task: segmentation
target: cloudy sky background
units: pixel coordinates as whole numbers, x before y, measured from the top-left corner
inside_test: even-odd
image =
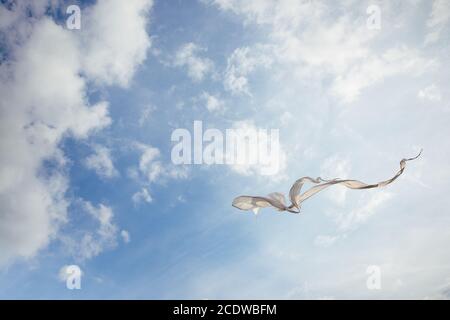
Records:
[[[423,1],[274,1],[205,0],[197,1],[1,1],[0,12],[0,298],[313,298],[450,298],[450,198],[450,167],[449,38],[450,2],[445,0]],[[247,128],[280,129],[282,169],[274,176],[263,175],[258,166],[200,165],[177,166],[171,163],[171,132],[178,127],[192,130],[193,120],[202,120],[205,128]],[[354,178],[373,183],[391,177],[398,169],[400,158],[415,156],[423,148],[422,158],[408,164],[404,175],[384,189],[351,192],[336,186],[304,202],[302,215],[280,214],[267,208],[257,216],[231,208],[231,199],[240,194],[262,195],[275,191],[286,193],[294,180],[301,176]],[[81,290],[68,290],[60,274],[66,265],[78,264],[83,272]],[[66,8],[73,3],[81,7],[81,30],[68,30]],[[366,268],[372,264],[381,267],[381,290],[368,290]],[[381,10],[381,29],[367,28],[367,8],[373,4]]]

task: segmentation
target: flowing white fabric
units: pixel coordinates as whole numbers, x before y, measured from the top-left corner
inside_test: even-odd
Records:
[[[232,205],[237,208],[243,210],[253,210],[256,214],[260,208],[273,207],[280,211],[286,211],[299,214],[302,202],[319,192],[330,186],[339,184],[351,189],[359,189],[359,190],[376,188],[385,186],[396,180],[403,172],[406,166],[406,162],[416,159],[422,154],[422,149],[418,155],[412,158],[404,159],[400,160],[400,170],[390,179],[373,184],[368,184],[357,180],[343,179],[336,178],[331,180],[325,180],[319,177],[315,179],[306,176],[299,179],[292,186],[289,193],[289,197],[291,204],[287,207],[284,195],[276,192],[270,194],[266,197],[254,196],[239,196],[234,199]],[[317,184],[301,194],[300,193],[301,189],[306,182]]]

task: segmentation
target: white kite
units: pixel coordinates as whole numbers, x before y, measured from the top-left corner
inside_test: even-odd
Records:
[[[273,207],[280,211],[287,211],[293,213],[300,213],[301,204],[313,195],[330,186],[339,184],[351,189],[359,189],[359,190],[376,188],[385,186],[396,180],[403,172],[406,166],[406,162],[416,159],[422,154],[422,149],[417,156],[407,159],[402,159],[400,162],[400,170],[391,178],[387,180],[373,184],[369,184],[356,180],[345,179],[345,180],[337,178],[330,180],[326,180],[319,177],[315,179],[308,177],[303,177],[297,180],[290,189],[289,196],[291,203],[288,207],[286,204],[285,197],[283,194],[277,192],[269,194],[267,197],[253,196],[239,196],[234,199],[232,205],[241,210],[253,210],[256,214],[260,208]],[[300,193],[302,186],[307,182],[317,184],[301,194]]]

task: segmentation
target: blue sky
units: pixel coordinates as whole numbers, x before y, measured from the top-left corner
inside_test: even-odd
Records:
[[[352,298],[448,298],[450,279],[450,256],[446,249],[450,241],[448,140],[449,98],[449,34],[450,8],[447,1],[344,1],[340,2],[207,0],[197,1],[41,1],[2,1],[0,8],[1,77],[0,234],[0,298],[74,299],[267,298],[297,299]],[[173,165],[171,133],[179,127],[193,132],[193,121],[202,121],[205,128],[279,129],[281,167],[275,175],[264,175],[256,165]],[[301,216],[264,209],[257,216],[231,207],[232,198],[242,194],[263,195],[276,191],[286,193],[294,181],[301,176],[351,178],[374,183],[389,178],[397,171],[400,159],[414,156],[423,147],[423,157],[407,164],[405,172],[395,183],[382,189],[355,191],[336,186],[304,202]],[[76,263],[82,270],[82,290],[68,290],[61,270]],[[81,29],[68,30],[65,11],[71,3],[81,7]],[[375,265],[381,270],[381,289],[367,289],[367,267]],[[379,11],[379,28],[368,27],[369,5]]]

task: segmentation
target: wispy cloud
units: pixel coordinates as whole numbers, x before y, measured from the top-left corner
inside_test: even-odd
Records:
[[[431,84],[423,89],[419,90],[418,95],[419,98],[425,100],[434,101],[436,102],[441,101],[442,97],[441,98],[441,93],[439,89],[435,84]]]
[[[107,249],[112,249],[117,245],[118,227],[114,221],[114,216],[112,208],[100,203],[97,207],[88,201],[81,201],[79,205],[80,209],[89,216],[94,223],[92,227],[80,228],[74,235],[61,235],[60,238],[61,239],[66,251],[70,253],[76,260],[83,261],[97,256]]]
[[[258,67],[269,67],[272,62],[271,57],[264,52],[268,49],[263,46],[257,46],[253,47],[244,47],[235,49],[234,51],[227,60],[227,66],[224,77],[224,88],[234,94],[244,94],[251,95],[248,77]]]
[[[448,23],[450,20],[450,2],[443,0],[434,0],[432,4],[432,10],[428,19],[427,24],[429,31],[426,36],[425,40],[425,44],[432,44],[437,42],[441,36],[442,32],[444,31],[447,26],[448,29]]]
[[[142,188],[141,190],[133,194],[132,199],[133,203],[138,204],[142,202],[151,203],[153,200],[147,188]]]

